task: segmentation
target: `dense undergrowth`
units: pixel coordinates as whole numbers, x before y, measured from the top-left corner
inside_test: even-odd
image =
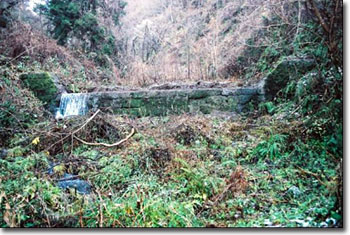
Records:
[[[93,137],[98,139],[106,135],[107,131],[103,133],[98,132],[104,125],[106,131],[112,129],[122,138],[134,127],[138,132],[119,148],[90,147],[75,141],[72,146],[69,140],[62,148],[48,148],[50,139],[60,140],[58,133],[82,123],[83,119],[66,121],[49,127],[56,132],[48,134],[44,133],[38,136],[37,141],[29,141],[19,147],[14,141],[7,157],[1,160],[1,227],[13,226],[30,227],[34,226],[111,227],[199,227],[203,226],[222,227],[282,226],[287,227],[303,226],[310,227],[325,227],[342,226],[341,192],[342,174],[341,155],[332,151],[324,141],[310,138],[304,123],[295,119],[295,115],[280,117],[284,112],[273,115],[264,115],[258,118],[228,118],[207,116],[190,116],[155,118],[143,118],[135,120],[119,117],[104,116],[91,123],[91,127],[100,125],[98,129],[88,127],[79,134],[83,138]],[[77,174],[92,185],[92,194],[82,195],[73,190],[64,190],[57,187],[59,176],[64,173]],[[54,164],[54,175],[49,175],[48,170]],[[111,120],[106,124],[101,120]]]
[[[116,84],[109,68],[99,67],[77,51],[73,53],[40,34],[33,34],[30,41],[25,36],[16,38],[21,30],[27,37],[31,33],[20,23],[1,36],[0,49],[2,53],[0,60],[0,170],[0,227],[267,227],[343,227],[343,98],[342,25],[327,36],[321,25],[311,21],[305,22],[284,22],[281,26],[268,28],[262,36],[273,42],[267,46],[254,45],[254,41],[247,41],[250,47],[242,57],[242,75],[247,83],[263,78],[274,70],[274,66],[288,56],[313,58],[314,66],[310,71],[304,73],[298,72],[286,77],[287,81],[274,98],[259,104],[251,104],[250,112],[238,116],[188,115],[131,119],[127,117],[101,113],[81,129],[87,117],[79,117],[61,121],[54,120],[51,114],[44,108],[46,104],[38,99],[24,86],[19,78],[22,73],[44,71],[56,73],[68,84],[67,88],[72,92],[87,91],[96,84]],[[73,189],[63,189],[57,186],[65,172],[91,184],[91,193],[84,195]],[[126,137],[132,129],[136,130],[135,134],[120,146],[111,148],[85,145],[71,134],[78,130],[75,136],[90,143],[97,142],[113,143]],[[14,51],[23,44],[24,48],[21,56]],[[281,18],[271,19],[270,24],[280,23]],[[251,62],[250,57],[255,57],[250,67],[243,66]],[[288,37],[296,31],[295,37]]]

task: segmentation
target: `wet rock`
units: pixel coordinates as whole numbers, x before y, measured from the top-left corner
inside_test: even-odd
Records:
[[[76,190],[79,193],[84,195],[92,193],[91,192],[91,186],[88,182],[84,180],[80,180],[77,175],[67,174],[69,173],[64,173],[63,177],[58,180],[58,187],[62,189],[67,189],[71,188]],[[51,176],[55,174],[54,167],[59,165],[61,164],[49,162],[49,166],[50,166],[47,172],[47,174],[49,174]]]
[[[290,187],[287,191],[287,194],[289,194],[295,197],[300,195],[301,193],[300,189],[298,187],[294,186]]]
[[[47,175],[48,173],[51,177],[54,173],[54,167],[60,164],[54,164],[56,163],[49,162],[49,168],[47,172]]]
[[[8,150],[4,149],[1,149],[0,152],[0,159],[2,159],[6,158],[6,157],[8,154]]]
[[[58,183],[58,187],[64,189],[68,189],[72,188],[76,190],[79,193],[84,195],[92,193],[91,192],[91,186],[88,182],[84,180],[76,179],[78,177],[75,175],[73,175],[65,173],[63,178],[60,179]]]
[[[59,94],[66,93],[67,93],[67,90],[65,86],[61,81],[61,80],[58,76],[54,74],[50,74],[52,78],[52,80],[55,85],[57,89]]]

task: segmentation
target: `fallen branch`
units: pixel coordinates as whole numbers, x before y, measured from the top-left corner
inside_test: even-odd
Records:
[[[197,216],[200,216],[203,211],[210,205],[212,207],[216,206],[218,202],[222,200],[228,191],[233,187],[236,182],[235,182],[233,183],[232,183],[227,186],[226,187],[220,194],[214,197],[214,201],[209,204],[210,203],[205,203],[202,208],[197,214]]]
[[[214,202],[213,202],[212,206],[216,206],[218,202],[222,200],[225,196],[228,191],[237,183],[236,182],[229,184],[223,191],[223,192],[218,195],[214,198]]]
[[[323,28],[328,34],[330,31],[329,25],[325,22],[324,18],[321,14],[318,8],[318,7],[313,0],[308,0],[308,2],[309,2],[314,13],[318,19],[319,22]]]
[[[236,170],[231,173],[230,178],[228,182],[229,183],[220,194],[216,195],[213,199],[213,203],[212,201],[210,207],[215,207],[218,203],[222,201],[228,192],[233,192],[244,191],[246,187],[245,173],[241,167],[242,166],[237,166]],[[210,203],[205,203],[202,208],[197,214],[198,217]]]
[[[90,121],[92,121],[101,110],[100,109],[98,110],[87,120],[86,121],[81,127],[64,137],[47,148],[44,150],[47,151],[53,147],[57,144],[61,142],[69,137],[73,137],[74,135],[75,134],[85,127]]]
[[[327,187],[328,187],[328,184],[321,180],[320,176],[315,173],[312,172],[304,169],[298,166],[296,166],[299,170],[300,172],[306,175],[310,175],[315,177],[321,184]]]
[[[76,139],[82,143],[86,145],[93,146],[98,146],[111,147],[115,147],[120,145],[125,142],[135,134],[135,130],[136,129],[132,128],[131,133],[125,138],[113,144],[101,143],[93,143],[87,142],[79,138],[74,135],[72,136]]]
[[[81,127],[71,133],[71,155],[73,154],[74,142],[74,136],[75,138],[74,134],[75,134],[81,130],[91,121],[95,118],[100,111],[100,109],[99,109],[87,120],[86,121]]]
[[[79,128],[73,132],[72,133],[71,135],[75,136],[73,135],[75,134],[85,127],[90,121],[92,121],[101,110],[99,109],[93,114],[95,115],[93,115]]]

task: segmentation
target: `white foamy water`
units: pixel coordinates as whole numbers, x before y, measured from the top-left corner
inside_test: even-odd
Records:
[[[67,94],[69,93],[65,93],[61,95],[60,106],[55,115],[56,120],[57,119],[62,119],[71,116],[85,115],[88,110],[87,103],[87,99],[88,95],[83,93],[75,93]]]

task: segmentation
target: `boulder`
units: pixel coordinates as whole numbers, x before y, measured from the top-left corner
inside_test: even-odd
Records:
[[[42,101],[44,103],[49,105],[50,104],[55,101],[55,99],[59,92],[59,90],[56,86],[51,75],[46,72],[42,72],[44,73],[32,73],[24,74],[20,75],[20,78],[23,82],[25,86],[32,90],[36,97]]]
[[[74,189],[80,194],[86,195],[91,193],[92,189],[91,190],[91,185],[86,181],[85,180],[75,179],[77,176],[65,173],[64,177],[63,178],[59,180],[58,185],[59,188],[64,189]]]
[[[61,82],[59,77],[57,75],[51,74],[50,75],[52,78],[52,80],[57,89],[59,94],[66,93],[67,93],[67,90],[63,83]]]
[[[68,174],[69,173],[64,173],[63,177],[58,180],[57,186],[62,189],[66,190],[67,189],[74,189],[80,194],[86,195],[91,193],[92,189],[91,185],[86,181],[84,180],[78,179],[80,178],[76,175]],[[50,166],[47,172],[48,175],[53,176],[55,173],[54,167],[61,165],[59,164],[50,162],[49,164]]]
[[[285,87],[290,80],[298,76],[301,76],[312,69],[316,65],[313,59],[302,57],[289,56],[284,58],[277,63],[275,67],[267,76],[264,80],[264,88],[265,98],[268,100],[273,100],[279,91]]]
[[[6,158],[8,154],[8,150],[4,149],[1,149],[0,152],[0,159],[2,159]]]

